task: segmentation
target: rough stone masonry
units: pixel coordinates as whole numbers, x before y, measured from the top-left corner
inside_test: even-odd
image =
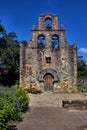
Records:
[[[21,44],[20,49],[20,85],[21,87],[26,89],[30,89],[34,88],[39,89],[43,92],[45,91],[62,92],[77,92],[77,48],[76,44],[70,45],[69,46],[69,42],[66,39],[66,31],[63,25],[60,26],[60,28],[58,28],[58,16],[56,15],[47,14],[45,15],[40,15],[38,19],[38,30],[34,24],[31,31],[31,40],[28,41],[28,44]]]

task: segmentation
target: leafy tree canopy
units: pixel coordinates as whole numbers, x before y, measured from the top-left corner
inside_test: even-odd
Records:
[[[19,70],[19,43],[21,42],[19,42],[15,32],[9,32],[8,34],[2,25],[0,25],[0,62],[4,64],[2,65],[6,67],[5,68],[6,74],[1,75],[0,77],[0,81],[5,82],[5,81],[10,83],[13,84],[10,82],[14,82],[17,78],[18,79],[19,76],[16,76],[16,74]]]
[[[0,36],[5,34],[6,32],[6,31],[3,25],[1,23],[0,26]]]
[[[87,66],[86,61],[82,58],[78,58],[78,77],[87,77]]]

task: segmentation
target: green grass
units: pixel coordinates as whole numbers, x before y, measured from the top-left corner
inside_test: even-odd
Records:
[[[87,91],[87,85],[79,85],[78,87],[78,91],[82,92],[83,91]]]

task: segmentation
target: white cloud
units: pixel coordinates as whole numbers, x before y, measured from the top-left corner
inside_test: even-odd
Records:
[[[87,53],[87,48],[80,48],[79,51],[83,53]]]

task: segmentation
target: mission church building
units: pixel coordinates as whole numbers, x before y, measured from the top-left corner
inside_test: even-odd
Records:
[[[29,40],[28,44],[21,44],[20,49],[20,85],[21,87],[27,89],[25,88],[31,89],[36,87],[36,89],[38,88],[43,92],[47,91],[60,92],[77,92],[77,49],[76,44],[70,45],[68,41],[66,39],[66,31],[63,25],[60,26],[60,28],[58,28],[58,17],[57,15],[53,15],[48,13],[49,14],[44,15],[40,15],[38,18],[38,30],[34,24],[31,31],[31,40]]]

